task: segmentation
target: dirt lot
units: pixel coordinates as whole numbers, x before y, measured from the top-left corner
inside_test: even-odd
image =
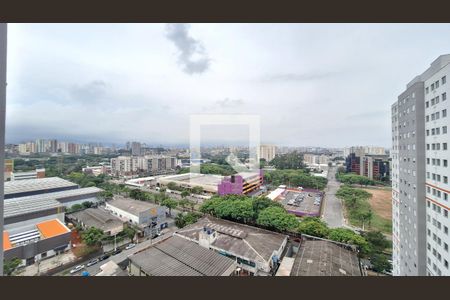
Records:
[[[370,193],[372,194],[372,198],[369,199],[369,202],[376,214],[377,214],[382,218],[391,220],[392,216],[392,194],[391,196],[392,191],[389,189],[385,190],[379,189],[367,189],[367,188],[363,190],[365,190]]]

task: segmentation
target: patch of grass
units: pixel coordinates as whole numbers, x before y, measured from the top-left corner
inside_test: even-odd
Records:
[[[346,210],[346,214],[349,221],[351,225],[358,227],[362,227],[363,223],[360,214],[365,213],[369,212],[373,213],[369,223],[367,219],[364,223],[365,230],[377,230],[387,234],[392,234],[392,220],[384,218],[377,214],[373,209],[370,204],[368,200],[373,195],[361,189],[354,188],[347,186],[342,186],[336,195],[340,198],[344,200],[344,206]]]
[[[375,213],[374,214],[373,219],[372,219],[370,228],[381,231],[382,232],[391,235],[392,233],[392,220],[383,218],[381,217]]]

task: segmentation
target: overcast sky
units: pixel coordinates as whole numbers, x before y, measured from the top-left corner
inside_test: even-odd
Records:
[[[257,114],[261,120],[261,141],[279,145],[340,147],[354,145],[377,145],[390,147],[390,106],[412,78],[426,69],[435,58],[442,54],[450,53],[450,25],[428,24],[164,24],[8,24],[8,76],[6,132],[7,142],[18,142],[39,138],[56,138],[65,140],[111,142],[122,143],[128,140],[136,140],[153,144],[189,144],[189,115],[194,114],[225,113]],[[211,140],[227,142],[245,139],[248,129],[232,130],[218,128],[204,131]]]

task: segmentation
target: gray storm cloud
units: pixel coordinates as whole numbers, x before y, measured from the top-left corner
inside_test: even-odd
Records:
[[[189,24],[167,24],[166,29],[166,37],[171,41],[172,41],[177,48],[179,52],[178,62],[182,67],[184,72],[191,74],[199,73],[200,74],[208,70],[210,64],[210,60],[201,42],[193,38],[189,34]]]

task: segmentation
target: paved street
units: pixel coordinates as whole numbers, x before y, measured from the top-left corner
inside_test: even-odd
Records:
[[[86,267],[80,271],[72,275],[68,272],[71,268],[55,274],[55,276],[81,276],[82,272],[85,271],[89,272],[90,276],[94,276],[101,271],[100,266],[106,263],[111,260],[112,260],[117,264],[124,262],[127,258],[135,253],[147,248],[156,243],[160,241],[170,237],[177,229],[175,226],[169,229],[165,229],[162,231],[162,235],[156,238],[151,240],[147,240],[138,244],[133,248],[128,250],[124,250],[120,253],[89,267]],[[79,265],[86,265],[88,261],[83,262]]]
[[[341,184],[335,179],[336,167],[330,167],[328,174],[328,183],[325,192],[324,207],[322,217],[325,222],[332,228],[340,227],[344,227],[345,225],[341,200],[336,197],[335,195]]]

